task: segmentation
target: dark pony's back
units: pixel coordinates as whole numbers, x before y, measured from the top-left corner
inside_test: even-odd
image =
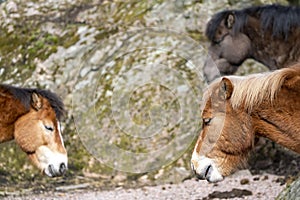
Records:
[[[296,63],[300,62],[300,7],[286,6],[274,4],[274,5],[255,6],[239,10],[226,10],[215,14],[207,24],[206,35],[210,42],[208,49],[209,54],[203,68],[204,75],[209,82],[222,75],[227,75],[234,74],[242,63],[247,59],[251,58],[263,64],[271,70],[281,69],[279,68],[289,67]]]
[[[271,30],[272,32],[272,36],[286,39],[289,35],[293,28],[300,26],[300,7],[288,6],[278,5],[274,5],[270,5],[251,7],[245,9],[239,10],[227,10],[220,12],[213,16],[206,28],[206,35],[210,41],[213,41],[213,38],[216,32],[218,27],[223,19],[230,14],[234,14],[236,17],[233,29],[234,33],[243,31],[244,28],[247,23],[249,15],[250,16],[260,19],[262,31]]]

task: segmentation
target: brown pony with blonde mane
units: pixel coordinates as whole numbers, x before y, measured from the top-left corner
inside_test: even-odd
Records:
[[[291,67],[271,72],[260,74],[255,74],[244,77],[236,76],[230,76],[221,78],[212,83],[205,92],[204,99],[204,105],[202,113],[203,128],[200,134],[193,153],[191,161],[191,165],[198,178],[207,180],[211,182],[221,181],[226,176],[231,174],[240,167],[245,167],[250,150],[253,148],[255,135],[265,137],[300,154],[300,63]]]
[[[59,121],[64,112],[64,106],[60,98],[52,92],[46,90],[18,88],[6,85],[0,85],[0,143],[14,139],[20,147],[28,156],[35,166],[37,166],[42,172],[51,177],[60,176],[64,174],[67,169],[67,153],[62,139],[60,125]]]

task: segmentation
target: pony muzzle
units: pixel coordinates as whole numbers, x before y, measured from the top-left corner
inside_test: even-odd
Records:
[[[65,163],[61,163],[58,168],[56,167],[52,164],[48,165],[48,166],[44,171],[45,174],[50,177],[56,177],[61,176],[65,174],[67,170],[67,167]]]
[[[68,163],[67,152],[63,153],[55,151],[50,150],[49,148],[45,146],[40,146],[36,152],[36,156],[38,163],[39,167],[42,171],[45,174],[50,177],[55,177],[64,175],[66,172],[68,167]]]
[[[192,160],[191,163],[191,167],[196,177],[201,180],[206,180],[209,182],[218,182],[223,180],[224,178],[221,173],[220,173],[213,160],[209,158],[202,156],[200,156],[200,158],[196,160]]]
[[[52,163],[51,161],[46,164],[43,171],[44,173],[45,174],[50,177],[55,177],[62,176],[66,173],[67,169],[67,161],[60,161],[65,159],[62,159],[62,155],[59,156],[57,156],[58,160],[56,161],[52,160]]]

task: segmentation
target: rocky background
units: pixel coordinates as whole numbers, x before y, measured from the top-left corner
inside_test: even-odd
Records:
[[[205,24],[215,12],[228,8],[241,8],[252,5],[258,5],[270,3],[297,4],[297,1],[271,0],[245,0],[241,1],[229,0],[207,1],[203,0],[129,0],[125,1],[113,0],[50,0],[46,1],[34,0],[30,1],[8,0],[0,3],[0,82],[20,86],[45,88],[55,92],[62,97],[68,111],[63,123],[65,144],[69,154],[69,171],[64,177],[52,179],[42,176],[29,162],[25,154],[12,142],[0,144],[0,195],[38,193],[56,189],[66,185],[72,185],[83,188],[99,188],[108,189],[119,186],[128,187],[169,183],[177,183],[192,177],[189,165],[197,130],[193,130],[187,137],[180,137],[191,127],[199,127],[194,121],[184,125],[185,129],[179,129],[174,118],[169,116],[176,116],[180,108],[180,102],[173,100],[166,87],[146,85],[135,88],[135,93],[128,99],[131,106],[129,110],[135,124],[147,127],[154,118],[158,125],[163,122],[164,126],[160,134],[146,140],[122,134],[122,130],[135,132],[134,125],[127,125],[127,116],[120,114],[124,111],[107,106],[115,99],[117,103],[123,93],[130,93],[128,82],[139,82],[158,78],[157,83],[166,78],[164,83],[172,86],[177,96],[185,96],[184,101],[187,105],[197,106],[201,100],[202,90],[205,86],[201,72],[206,52],[207,41],[204,36]],[[176,137],[177,147],[187,140],[189,144],[178,150],[176,156],[167,163],[148,172],[132,173],[129,166],[122,171],[116,170],[122,165],[117,163],[115,167],[96,159],[102,156],[111,156],[109,150],[102,149],[94,151],[90,149],[98,139],[97,128],[108,134],[100,136],[122,149],[138,153],[149,153],[153,148],[161,149]],[[291,182],[299,175],[300,157],[266,140],[262,140],[252,156],[250,163],[252,173],[257,174],[263,171],[283,176],[282,183]],[[241,75],[268,70],[263,66],[251,60],[246,62],[237,74]],[[180,78],[165,77],[168,72],[163,66],[169,66]],[[141,73],[140,79],[132,79],[140,70],[151,69],[148,74]],[[155,71],[151,66],[162,65],[161,71]],[[168,115],[161,117],[161,109],[168,110]],[[117,112],[117,123],[110,113]],[[188,89],[193,89],[193,94],[186,93]],[[133,162],[124,157],[124,163]],[[114,97],[116,89],[121,93]],[[151,159],[144,162],[154,163]],[[182,83],[188,81],[188,87]],[[162,157],[168,157],[167,151]],[[139,163],[130,163],[142,167]],[[193,111],[198,107],[191,107]],[[195,101],[195,96],[200,98]],[[153,129],[145,129],[146,132]]]

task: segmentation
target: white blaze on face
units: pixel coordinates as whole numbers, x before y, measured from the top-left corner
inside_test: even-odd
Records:
[[[223,177],[219,171],[213,160],[204,156],[200,156],[195,150],[192,155],[191,163],[192,167],[198,178],[203,179],[205,179],[210,182],[217,182],[223,180]]]
[[[60,138],[61,142],[63,147],[65,148],[63,138],[61,132],[61,126],[59,121],[57,121],[57,125]]]
[[[45,145],[38,147],[35,153],[40,167],[46,175],[51,176],[49,177],[59,176],[63,174],[62,172],[63,172],[67,169],[68,163],[67,154],[65,150],[65,153],[59,152],[59,150],[54,149],[54,150]],[[62,145],[63,149],[65,149],[65,148],[63,140],[61,133],[61,129],[60,124],[57,120],[57,128],[61,143],[62,144],[54,145],[49,144],[49,146],[57,146]],[[46,134],[51,137],[53,137],[50,141],[54,142],[54,136],[55,137],[54,133],[50,131],[50,132],[46,130],[45,134]],[[44,129],[44,125],[42,125],[43,127]]]

